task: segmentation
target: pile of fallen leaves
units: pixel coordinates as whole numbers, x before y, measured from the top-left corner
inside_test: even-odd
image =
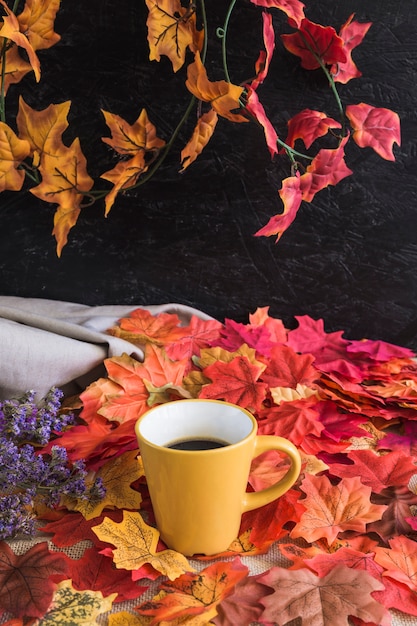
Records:
[[[140,625],[201,625],[242,626],[253,622],[284,625],[299,617],[305,625],[370,624],[389,626],[394,611],[417,616],[417,489],[413,477],[417,472],[417,367],[412,351],[379,340],[348,341],[341,332],[325,333],[323,321],[297,316],[298,328],[288,331],[280,320],[270,317],[266,307],[249,316],[249,323],[204,321],[194,315],[185,327],[175,314],[164,313],[154,316],[140,308],[108,331],[143,347],[145,356],[143,363],[125,355],[105,360],[107,376],[92,383],[71,405],[79,410],[79,422],[54,440],[67,449],[70,460],[85,459],[92,479],[100,475],[108,492],[101,503],[64,498],[58,512],[39,510],[45,539],[22,554],[15,554],[7,543],[0,544],[0,606],[5,624],[79,624]],[[298,482],[279,501],[243,515],[240,534],[226,552],[195,569],[196,563],[162,545],[154,521],[134,431],[134,423],[150,406],[174,400],[199,397],[229,401],[250,410],[257,418],[260,433],[287,437],[298,447],[304,462]],[[276,481],[286,470],[286,460],[276,452],[268,452],[254,460],[248,489],[261,489]],[[274,566],[260,575],[252,575],[240,558],[267,553],[273,544],[289,567]],[[81,558],[71,556],[81,541],[88,544]],[[150,586],[157,594],[150,597]]]

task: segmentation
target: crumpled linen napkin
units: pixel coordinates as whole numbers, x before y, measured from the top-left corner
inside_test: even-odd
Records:
[[[29,390],[35,390],[39,401],[52,386],[61,387],[67,395],[78,393],[89,384],[105,373],[103,362],[108,357],[126,353],[139,360],[144,360],[141,349],[122,339],[108,335],[105,331],[119,319],[127,315],[137,308],[145,308],[153,314],[164,312],[176,313],[185,326],[194,314],[202,319],[214,319],[203,312],[185,305],[173,303],[158,305],[113,305],[91,306],[77,303],[37,298],[28,298],[9,296],[0,296],[0,399],[15,398]]]

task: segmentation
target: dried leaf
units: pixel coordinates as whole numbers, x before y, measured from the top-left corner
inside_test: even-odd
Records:
[[[56,44],[62,38],[54,30],[54,24],[57,12],[60,6],[60,0],[26,0],[23,11],[17,17],[21,31],[25,34],[34,50],[45,49],[49,48]]]
[[[387,160],[394,161],[395,157],[393,153],[393,144],[401,145],[401,139],[400,122],[398,114],[386,108],[377,108],[365,103],[361,103],[356,105],[348,105],[346,108],[346,114],[354,130],[353,135],[354,141],[361,147],[371,147],[383,158]]]
[[[112,607],[113,602],[118,594],[114,593],[104,598],[100,591],[77,591],[72,586],[71,580],[64,580],[58,586],[53,598],[51,606],[43,617],[41,622],[42,626],[56,626],[57,623],[85,626],[91,626],[98,624],[96,617],[109,611]]]
[[[201,115],[198,119],[191,138],[181,152],[181,168],[180,172],[184,172],[197,158],[206,146],[213,135],[218,119],[218,115],[214,109],[209,109],[211,110]]]
[[[40,78],[40,62],[38,57],[27,36],[21,30],[19,22],[15,14],[9,9],[4,0],[0,0],[0,4],[4,7],[6,14],[3,18],[3,24],[0,30],[0,36],[15,43],[19,47],[24,49],[27,55],[30,64],[35,74],[36,81],[39,82]]]
[[[367,523],[380,519],[386,507],[382,505],[375,505],[370,502],[371,488],[362,484],[359,477],[355,477],[343,479],[336,485],[332,485],[326,476],[320,476],[306,475],[301,485],[301,490],[308,496],[300,502],[307,508],[290,534],[293,538],[302,537],[310,542],[320,538],[326,538],[330,545],[337,537],[338,533],[347,530],[353,530],[357,532],[365,532]]]
[[[196,574],[187,572],[171,583],[164,583],[161,587],[165,594],[141,605],[137,609],[139,614],[153,617],[151,625],[157,625],[166,620],[170,622],[178,618],[197,616],[201,615],[206,620],[198,623],[207,624],[209,620],[217,614],[216,608],[219,603],[232,593],[234,588],[237,583],[247,577],[248,569],[237,558],[230,562],[216,562]]]
[[[384,607],[372,597],[371,593],[384,587],[365,571],[352,570],[343,565],[339,565],[323,578],[316,577],[311,571],[305,569],[292,571],[277,567],[273,568],[259,578],[260,582],[274,588],[274,593],[261,599],[262,604],[266,607],[261,617],[269,621],[284,624],[299,617],[310,626],[334,626],[336,615],[338,626],[349,625],[348,616],[356,616],[366,622],[380,624],[386,613]]]
[[[154,528],[146,524],[139,513],[124,510],[122,523],[116,523],[109,518],[105,517],[102,523],[92,529],[101,540],[112,544],[116,548],[113,552],[113,562],[117,568],[132,570],[138,570],[143,564],[149,564],[171,580],[173,580],[185,572],[193,570],[186,558],[181,554],[172,550],[156,551],[160,533]]]
[[[10,127],[4,122],[0,122],[0,191],[8,190],[19,191],[23,184],[25,176],[24,170],[19,168],[20,165],[29,154],[30,150],[29,142],[24,139],[19,139]]]
[[[56,585],[56,576],[66,577],[68,569],[67,561],[64,555],[54,552],[50,552],[45,542],[37,543],[22,555],[15,555],[7,544],[4,542],[0,544],[0,607],[18,617],[42,617],[50,605]]]

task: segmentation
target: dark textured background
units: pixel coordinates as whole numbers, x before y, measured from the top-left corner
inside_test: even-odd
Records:
[[[353,145],[347,150],[347,161],[354,175],[318,194],[312,204],[304,204],[294,224],[276,246],[273,238],[256,238],[252,234],[283,208],[276,191],[289,172],[286,160],[276,158],[272,163],[258,129],[253,124],[233,125],[222,119],[208,148],[186,174],[178,176],[179,151],[190,134],[190,125],[181,134],[176,148],[156,178],[129,196],[118,199],[108,218],[104,220],[102,204],[84,209],[59,260],[55,253],[55,242],[51,235],[54,208],[36,200],[31,194],[2,193],[0,197],[0,292],[4,295],[41,297],[93,304],[153,304],[176,301],[195,306],[220,319],[229,318],[246,322],[249,311],[270,304],[270,313],[293,327],[295,314],[324,318],[326,331],[345,330],[345,338],[379,338],[417,349],[417,183],[416,179],[417,101],[417,0],[382,0],[364,3],[360,0],[306,0],[306,14],[310,19],[339,28],[354,11],[358,20],[374,23],[354,57],[364,76],[340,88],[345,103],[363,102],[396,110],[402,120],[402,147],[395,147],[396,163],[384,161],[369,149],[361,150]],[[72,99],[70,120],[75,130],[68,132],[68,140],[78,132],[94,178],[113,165],[111,152],[99,139],[107,133],[99,108],[117,113],[132,123],[144,106],[160,135],[167,140],[188,102],[182,70],[174,76],[166,59],[158,64],[147,61],[145,2],[141,0],[64,0],[55,27],[63,38],[57,46],[40,53],[44,77],[38,86],[29,75],[21,86],[10,88],[7,109],[14,114],[19,92],[35,108]],[[259,94],[278,131],[285,136],[286,120],[305,106],[337,115],[330,92],[319,75],[301,70],[297,59],[285,53],[279,41],[270,74]],[[261,43],[261,10],[242,0],[231,27],[229,60],[232,80],[237,83],[251,76]],[[227,3],[223,0],[207,0],[211,32],[222,23]],[[220,79],[220,43],[213,39],[209,60],[210,79]],[[286,28],[284,15],[277,11],[273,15],[279,31]]]

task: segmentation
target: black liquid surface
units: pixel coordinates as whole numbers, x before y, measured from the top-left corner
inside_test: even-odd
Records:
[[[197,438],[181,440],[172,443],[166,446],[171,449],[180,450],[193,451],[214,449],[224,447],[228,445],[228,443],[224,441],[211,439]]]

